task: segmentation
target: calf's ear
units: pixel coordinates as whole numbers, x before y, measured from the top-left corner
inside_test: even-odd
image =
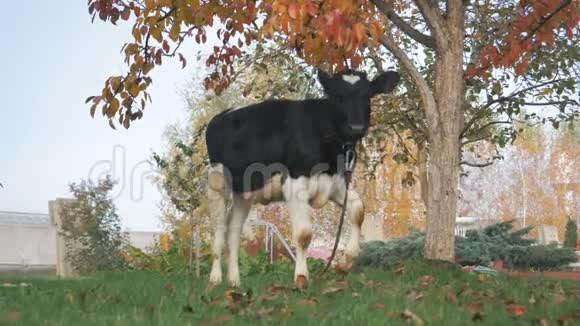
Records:
[[[370,93],[371,97],[380,93],[385,94],[393,91],[399,82],[400,76],[398,72],[394,71],[387,71],[377,76],[371,83],[371,91]]]

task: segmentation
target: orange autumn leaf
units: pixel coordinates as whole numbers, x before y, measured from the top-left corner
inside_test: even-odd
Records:
[[[512,316],[520,316],[526,313],[527,311],[527,310],[524,306],[516,304],[511,304],[506,307],[507,312]]]

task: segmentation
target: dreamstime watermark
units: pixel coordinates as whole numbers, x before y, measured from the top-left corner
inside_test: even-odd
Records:
[[[135,202],[139,202],[144,199],[146,186],[150,185],[157,189],[162,196],[183,202],[191,201],[195,197],[199,199],[207,196],[206,187],[210,172],[215,174],[215,170],[209,169],[209,164],[205,167],[206,171],[200,174],[193,165],[183,164],[171,174],[171,180],[167,180],[168,176],[161,171],[152,160],[141,160],[134,164],[129,165],[127,161],[127,149],[121,145],[114,145],[109,159],[100,160],[91,166],[88,172],[88,180],[99,180],[105,178],[108,174],[117,184],[111,194],[113,200],[122,197],[128,190],[130,199]],[[266,164],[254,163],[248,166],[241,175],[234,177],[231,171],[222,166],[221,172],[226,183],[241,181],[241,192],[247,196],[256,190],[264,190],[264,198],[273,198],[277,196],[272,192],[272,188],[262,189],[256,186],[262,184],[278,175],[284,175],[284,193],[306,200],[312,193],[323,189],[326,185],[306,183],[301,181],[287,182],[291,172],[286,165],[279,163]],[[351,187],[356,189],[362,200],[386,200],[386,194],[392,192],[391,198],[398,201],[405,191],[410,198],[419,199],[421,195],[417,181],[413,187],[405,186],[403,180],[405,173],[396,173],[388,183],[377,180],[373,182],[356,182]],[[323,174],[331,176],[342,173],[345,162],[345,157],[340,154],[337,158],[338,171],[333,171],[328,163],[315,164],[310,170],[310,175],[315,176]],[[379,164],[376,170],[387,169],[386,165]],[[170,194],[164,185],[171,184]],[[195,189],[190,189],[193,182],[198,185]]]
[[[151,162],[147,160],[142,160],[134,164],[129,168],[127,161],[127,151],[123,145],[114,145],[110,159],[106,159],[98,161],[89,168],[88,175],[88,180],[99,180],[105,178],[108,174],[117,184],[111,194],[112,198],[116,199],[120,197],[128,191],[129,191],[131,201],[140,202],[144,197],[145,184],[154,184],[150,181],[159,176],[159,172]]]

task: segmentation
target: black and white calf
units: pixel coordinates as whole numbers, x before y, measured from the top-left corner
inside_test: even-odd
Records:
[[[346,189],[342,174],[344,158],[344,144],[357,142],[365,135],[369,127],[371,97],[377,94],[392,92],[399,80],[399,73],[390,70],[369,81],[364,73],[348,71],[331,76],[320,71],[318,77],[328,98],[301,101],[271,100],[218,114],[208,124],[206,135],[207,149],[211,165],[208,178],[208,190],[210,213],[216,224],[213,252],[214,258],[210,278],[212,284],[220,283],[222,279],[221,257],[227,243],[228,249],[228,280],[232,286],[239,286],[238,256],[242,226],[252,205],[256,203],[266,204],[275,201],[285,201],[288,207],[296,251],[295,282],[299,285],[305,284],[308,277],[306,261],[306,251],[312,238],[310,210],[320,208],[330,201],[342,206]],[[364,209],[359,196],[350,189],[346,215],[352,222],[352,233],[345,252],[349,257],[356,257],[359,252],[360,228],[364,218]]]

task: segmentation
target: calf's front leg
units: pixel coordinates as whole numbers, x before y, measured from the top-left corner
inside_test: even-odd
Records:
[[[307,184],[307,180],[302,177],[297,179],[293,179],[289,178],[285,183],[283,187],[283,192],[285,200],[287,204],[291,223],[293,242],[296,249],[296,261],[294,279],[295,283],[298,288],[302,288],[306,286],[309,277],[306,256],[306,252],[311,241],[312,235],[311,208],[309,204],[309,197]]]

